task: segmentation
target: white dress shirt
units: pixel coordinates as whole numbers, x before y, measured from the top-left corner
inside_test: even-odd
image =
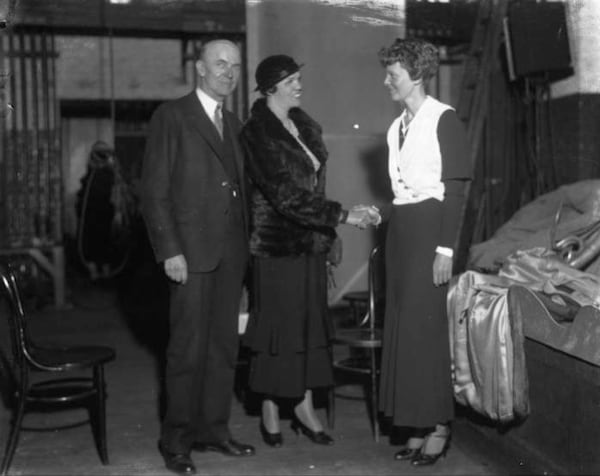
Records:
[[[217,101],[206,93],[200,88],[196,88],[196,94],[202,105],[207,115],[214,124],[215,113],[219,102]]]

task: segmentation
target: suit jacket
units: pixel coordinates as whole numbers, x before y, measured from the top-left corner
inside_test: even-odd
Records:
[[[223,144],[214,125],[205,112],[195,92],[163,104],[154,112],[149,128],[141,181],[141,208],[157,262],[181,254],[185,256],[189,272],[204,272],[213,270],[219,262],[222,255],[225,233],[230,219],[229,215],[234,177],[229,177],[223,163]],[[244,218],[244,231],[247,227],[243,162],[243,155],[238,139],[241,124],[234,114],[223,110],[223,120],[225,129],[231,138],[241,191],[238,198],[243,200]]]

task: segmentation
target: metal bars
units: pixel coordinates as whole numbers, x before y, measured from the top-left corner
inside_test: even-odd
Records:
[[[56,53],[54,36],[44,29],[26,30],[14,29],[0,37],[0,51],[1,69],[10,75],[5,85],[6,101],[13,106],[10,113],[1,119],[0,166],[0,225],[0,248],[5,249],[28,247],[52,246],[62,241],[62,173],[60,147],[59,120],[56,93],[56,72],[55,65]]]

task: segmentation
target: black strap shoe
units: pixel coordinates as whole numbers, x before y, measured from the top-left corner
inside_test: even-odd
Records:
[[[220,442],[198,443],[194,443],[192,449],[199,451],[211,451],[218,452],[224,455],[238,457],[247,456],[251,456],[255,454],[255,450],[253,446],[241,443],[231,438]]]
[[[422,447],[424,443],[424,438],[420,436],[416,434],[410,437],[405,445],[396,452],[393,458],[398,461],[412,460],[416,458]],[[423,431],[423,429],[420,429],[416,431]]]
[[[444,440],[443,447],[439,453],[431,454],[425,453],[426,447],[425,443],[418,453],[414,456],[410,463],[414,466],[427,466],[435,464],[441,457],[445,457],[448,450],[449,450],[451,439],[451,435],[449,432],[445,434],[439,434],[433,433],[427,437],[430,438],[438,438]]]
[[[415,458],[420,451],[420,448],[414,448],[404,447],[395,453],[394,458],[394,459],[398,461],[411,460]]]
[[[176,453],[170,452],[164,448],[161,442],[159,442],[158,447],[161,454],[165,462],[166,468],[173,472],[178,474],[189,475],[196,474],[196,468],[189,454],[190,453]]]

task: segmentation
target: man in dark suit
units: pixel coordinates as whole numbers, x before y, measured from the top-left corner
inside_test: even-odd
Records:
[[[170,282],[169,341],[167,349],[166,378],[167,405],[158,446],[168,469],[183,474],[196,473],[190,449],[216,451],[231,456],[254,455],[254,447],[233,440],[228,428],[238,347],[237,325],[242,284],[248,260],[247,228],[242,151],[237,140],[241,123],[232,113],[221,109],[222,103],[234,90],[239,79],[241,64],[240,53],[236,45],[226,40],[213,40],[202,46],[196,65],[199,87],[188,95],[161,105],[154,114],[150,124],[141,180],[141,206],[156,260],[162,263]]]

